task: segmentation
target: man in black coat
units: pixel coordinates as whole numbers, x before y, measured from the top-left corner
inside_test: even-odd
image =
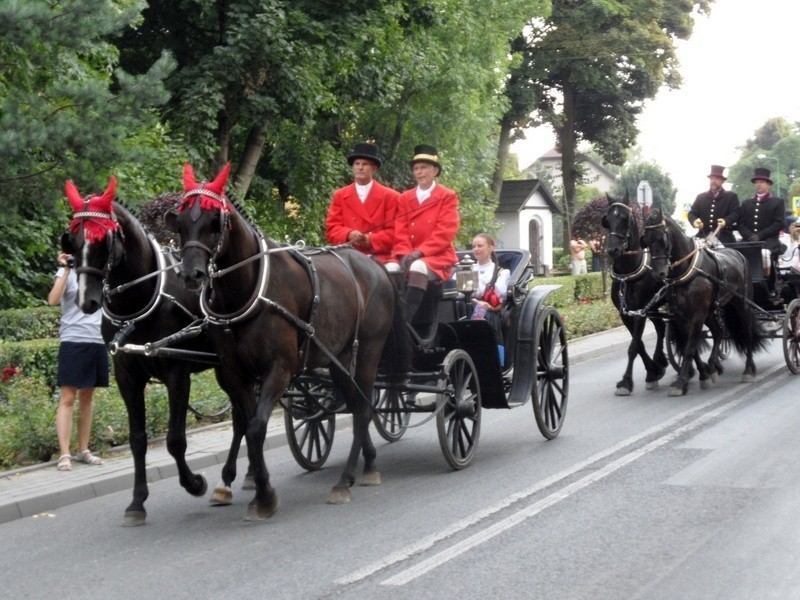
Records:
[[[696,236],[704,239],[717,229],[720,220],[724,221],[723,228],[716,237],[723,244],[736,242],[733,232],[733,228],[739,216],[740,205],[737,194],[723,189],[723,184],[727,178],[723,176],[724,167],[719,165],[711,165],[711,172],[708,176],[709,180],[709,190],[702,193],[697,196],[688,214],[688,219],[691,224],[698,229]]]
[[[738,229],[744,241],[760,241],[765,243],[767,248],[773,253],[779,252],[781,244],[779,239],[779,235],[784,226],[785,205],[783,199],[773,196],[770,190],[773,182],[770,178],[770,170],[763,168],[755,168],[754,176],[750,181],[755,184],[756,195],[743,201],[738,222]]]

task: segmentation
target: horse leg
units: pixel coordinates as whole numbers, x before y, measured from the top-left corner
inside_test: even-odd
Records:
[[[632,376],[633,364],[638,351],[638,341],[641,336],[641,329],[637,320],[627,316],[623,316],[622,319],[631,336],[631,341],[627,349],[628,362],[622,379],[616,385],[615,396],[627,396],[631,394],[634,386]]]
[[[677,376],[670,386],[669,396],[681,396],[687,394],[693,358],[701,374],[701,379],[706,369],[699,357],[697,349],[697,345],[699,337],[699,332],[697,327],[690,324],[690,329],[689,334],[686,338],[686,343],[682,353],[684,358]]]
[[[203,496],[207,490],[207,481],[202,475],[193,473],[188,465],[185,458],[187,446],[186,431],[186,418],[191,384],[189,372],[181,367],[173,366],[168,373],[166,379],[169,401],[170,416],[166,442],[167,448],[170,454],[174,458],[178,471],[180,484],[186,491],[195,496]]]
[[[656,343],[652,358],[655,366],[655,373],[656,377],[654,381],[656,382],[663,378],[666,373],[669,363],[664,350],[664,345],[666,328],[666,324],[662,318],[653,318],[651,321],[656,331]]]
[[[128,373],[124,365],[115,363],[115,378],[127,409],[130,433],[129,441],[134,463],[134,476],[133,497],[131,502],[124,512],[123,526],[135,526],[144,525],[146,518],[146,512],[144,504],[149,494],[147,482],[145,461],[147,448],[146,415],[144,396],[144,390],[147,379],[146,375],[137,379]]]
[[[364,457],[364,468],[361,484],[370,486],[375,485],[380,485],[381,481],[379,473],[375,467],[375,461],[377,453],[369,433],[369,425],[371,421],[372,409],[370,401],[371,392],[374,382],[374,377],[356,377],[362,384],[355,384],[337,373],[334,377],[334,383],[342,391],[347,403],[348,411],[352,414],[353,422],[353,440],[347,461],[337,484],[331,489],[327,502],[331,504],[344,504],[350,501],[350,488],[356,481],[355,473],[359,457],[362,453]],[[365,366],[361,364],[358,370],[364,370]]]
[[[274,515],[279,506],[278,498],[269,481],[269,475],[264,456],[264,445],[268,420],[276,403],[288,386],[290,379],[289,373],[274,365],[262,383],[261,392],[256,402],[253,388],[242,390],[242,398],[247,398],[247,426],[245,434],[249,463],[252,468],[255,491],[255,497],[248,505],[245,516],[245,521],[262,521]],[[254,411],[248,409],[255,404]]]
[[[210,504],[219,506],[230,505],[232,501],[232,491],[231,486],[236,477],[237,469],[236,465],[238,458],[242,439],[245,435],[246,421],[240,406],[233,402],[231,408],[233,431],[231,445],[223,467],[221,471],[221,480],[216,486],[210,498]],[[242,489],[255,489],[250,468],[247,469],[251,479],[246,477]]]

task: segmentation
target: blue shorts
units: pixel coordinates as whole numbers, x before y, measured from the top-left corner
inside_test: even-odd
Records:
[[[59,347],[57,377],[57,387],[66,386],[80,388],[109,387],[109,362],[107,349],[104,344],[72,342],[61,342]]]

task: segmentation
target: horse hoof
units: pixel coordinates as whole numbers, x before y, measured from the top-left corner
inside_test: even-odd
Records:
[[[686,392],[681,388],[677,387],[671,387],[668,394],[671,397],[683,396]]]
[[[187,491],[192,495],[198,497],[204,496],[208,489],[208,485],[206,479],[201,475],[197,475],[194,480],[195,485],[191,488],[187,488]]]
[[[132,527],[144,525],[146,520],[146,511],[125,511],[124,518],[122,524],[123,527]]]
[[[221,482],[216,487],[209,500],[210,504],[216,506],[226,506],[232,504],[232,491],[230,487],[225,485]]]
[[[754,379],[753,375],[749,374],[744,374],[742,377],[741,382],[744,383],[749,383],[754,381]]]
[[[700,380],[700,388],[704,390],[709,389],[714,386],[713,385],[713,381],[714,383],[713,377],[708,379],[702,380]]]
[[[266,520],[273,516],[277,511],[279,507],[279,503],[276,498],[273,502],[266,506],[261,505],[255,500],[251,501],[247,509],[244,519],[247,522],[258,522]]]
[[[345,504],[350,502],[350,492],[349,488],[337,486],[334,486],[331,491],[327,501],[328,504]]]
[[[256,488],[254,476],[248,473],[245,477],[241,487],[242,490],[255,490]]]
[[[631,395],[632,390],[629,389],[624,387],[619,387],[615,389],[615,396],[627,396]]]
[[[655,390],[659,388],[659,383],[656,379],[656,381],[647,382],[646,385],[646,389],[649,390]]]
[[[361,480],[359,485],[366,486],[377,486],[382,484],[380,475],[378,471],[371,471],[369,472],[364,472]]]

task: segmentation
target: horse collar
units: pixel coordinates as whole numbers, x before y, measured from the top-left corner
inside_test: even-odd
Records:
[[[639,280],[651,267],[650,266],[651,258],[649,249],[644,249],[642,252],[642,259],[638,267],[633,272],[626,274],[621,274],[613,270],[613,266],[612,264],[611,276],[614,280],[627,282]]]
[[[672,285],[684,283],[689,280],[694,276],[697,269],[697,264],[699,260],[700,254],[699,249],[695,249],[690,266],[685,273],[677,278],[667,278],[666,281],[668,284]],[[675,264],[679,264],[680,260],[678,263],[672,263]]]

